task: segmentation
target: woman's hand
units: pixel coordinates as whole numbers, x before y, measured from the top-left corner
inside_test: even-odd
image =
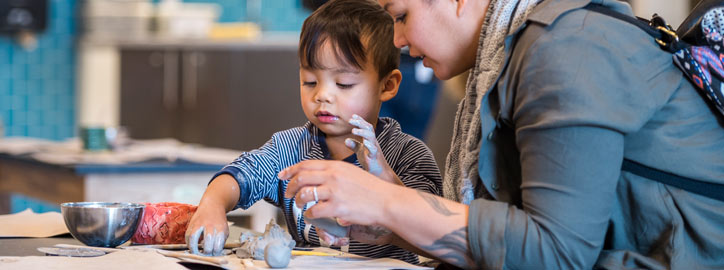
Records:
[[[394,172],[390,167],[383,154],[380,146],[376,138],[374,127],[355,113],[349,121],[350,124],[356,127],[351,131],[355,135],[360,136],[363,140],[361,143],[355,139],[349,138],[345,140],[345,145],[355,152],[358,160],[365,170],[378,177],[389,182],[402,185],[402,183]]]
[[[285,194],[286,198],[296,197],[296,205],[302,206],[311,201],[315,201],[314,190],[316,188],[318,202],[305,212],[305,217],[310,218],[333,217],[342,219],[351,223],[363,225],[376,225],[382,219],[384,214],[382,210],[387,203],[387,199],[393,197],[395,190],[402,187],[383,181],[371,174],[352,164],[340,161],[316,160],[307,160],[287,168],[279,173],[279,178],[289,180]]]
[[[229,234],[229,230],[224,206],[218,205],[214,205],[210,202],[200,204],[190,221],[185,236],[186,242],[189,249],[195,254],[210,256],[219,256],[223,255],[223,250],[225,242]],[[198,246],[202,236],[203,238],[203,254],[199,253]]]

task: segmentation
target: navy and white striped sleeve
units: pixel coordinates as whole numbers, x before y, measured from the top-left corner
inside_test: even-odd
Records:
[[[247,152],[243,152],[238,158],[214,175],[214,178],[222,174],[228,174],[234,177],[239,185],[240,195],[236,208],[248,209],[256,202],[262,199],[267,198],[276,205],[279,205],[278,190],[279,181],[277,175],[282,168],[279,157],[279,152],[274,137],[258,149]]]
[[[411,138],[401,149],[400,156],[396,164],[398,168],[396,172],[398,176],[405,186],[430,193],[435,195],[442,196],[442,180],[440,172],[431,150],[421,141],[415,138]]]

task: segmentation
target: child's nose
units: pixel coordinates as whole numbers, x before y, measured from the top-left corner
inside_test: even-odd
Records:
[[[322,86],[323,87],[320,87],[315,96],[315,101],[319,103],[328,103],[332,101],[332,97],[330,91],[327,90],[326,87]]]

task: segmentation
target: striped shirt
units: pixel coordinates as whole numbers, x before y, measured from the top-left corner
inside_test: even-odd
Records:
[[[306,225],[302,215],[294,215],[294,199],[287,199],[283,196],[288,183],[277,178],[277,174],[283,169],[304,160],[316,160],[331,159],[325,140],[325,134],[309,121],[304,126],[278,132],[260,148],[242,153],[239,157],[216,174],[214,178],[221,174],[229,174],[235,178],[240,188],[240,199],[236,207],[246,209],[250,207],[256,202],[263,199],[281,208],[289,228],[289,232],[298,243],[319,246],[320,242],[313,225]],[[405,186],[437,195],[442,195],[441,178],[440,173],[430,149],[418,139],[402,132],[400,126],[394,119],[384,117],[379,119],[376,131],[376,136],[383,154],[392,169],[398,176]],[[372,245],[351,241],[348,252],[372,258],[388,257],[402,260],[414,264],[418,263],[418,255],[392,245]],[[361,167],[354,154],[343,160]],[[302,211],[307,210],[306,205]]]

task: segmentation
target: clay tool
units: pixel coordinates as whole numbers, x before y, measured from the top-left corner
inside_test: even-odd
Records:
[[[291,255],[294,256],[338,256],[342,254],[340,253],[338,254],[334,253],[330,253],[315,251],[306,251],[296,250],[292,250]]]
[[[221,266],[229,263],[225,258],[220,258],[208,257],[192,254],[181,252],[165,251],[167,250],[155,249],[158,253],[168,257],[172,257],[182,259],[191,259],[210,263]]]

